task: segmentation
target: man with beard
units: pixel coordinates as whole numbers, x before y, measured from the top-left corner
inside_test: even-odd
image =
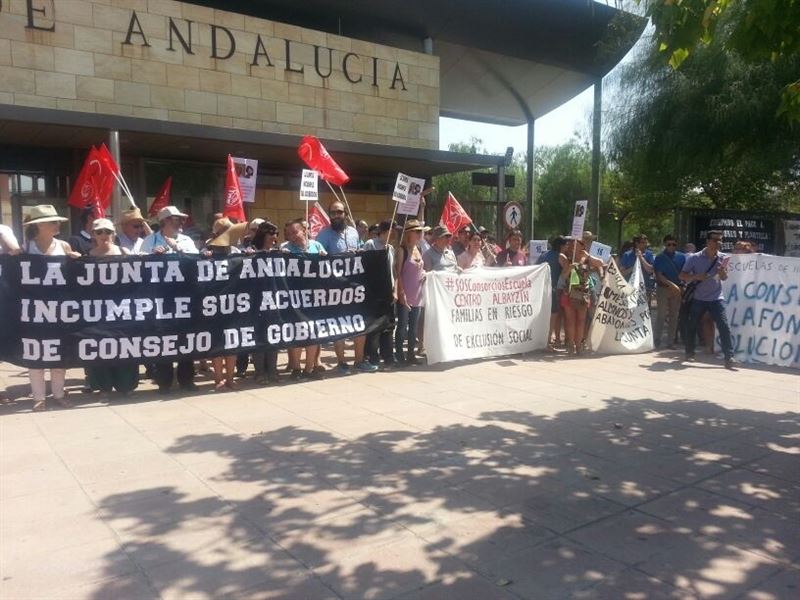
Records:
[[[357,251],[361,245],[358,232],[355,227],[347,225],[345,218],[345,208],[343,203],[336,201],[330,205],[328,213],[330,220],[330,225],[319,232],[316,239],[323,247],[328,255],[332,255]],[[354,369],[365,372],[373,372],[377,370],[376,366],[365,360],[365,336],[354,337]],[[344,339],[333,343],[339,371],[345,373],[349,371],[349,367],[344,358]]]

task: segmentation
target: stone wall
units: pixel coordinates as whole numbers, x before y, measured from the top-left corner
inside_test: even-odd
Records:
[[[325,139],[339,139],[435,149],[438,144],[439,91],[439,63],[436,57],[170,0],[4,0],[0,16],[0,115],[3,103],[173,121],[241,129],[296,134],[313,133]],[[184,48],[191,28],[191,53]]]

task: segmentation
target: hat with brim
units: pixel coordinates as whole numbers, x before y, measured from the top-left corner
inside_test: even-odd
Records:
[[[159,211],[157,215],[157,219],[159,222],[171,217],[189,218],[188,215],[180,211],[177,207],[173,206],[166,206]]]
[[[48,222],[65,222],[69,219],[59,216],[53,205],[37,205],[32,208],[25,220],[26,225]]]
[[[207,246],[216,247],[229,247],[237,244],[242,238],[248,230],[248,223],[242,223],[232,224],[220,232],[214,237],[207,242]]]
[[[403,229],[404,232],[409,231],[423,231],[424,229],[423,225],[421,224],[419,220],[415,219],[410,219],[405,222]]]
[[[115,232],[116,230],[112,221],[106,218],[100,218],[93,221],[92,230],[93,231],[107,230],[108,231]]]
[[[137,207],[132,207],[128,210],[123,212],[120,216],[118,223],[121,225],[123,225],[129,222],[144,222],[145,220],[142,214],[140,209]]]
[[[440,225],[433,228],[433,240],[437,240],[443,237],[452,237],[452,233],[444,226]]]

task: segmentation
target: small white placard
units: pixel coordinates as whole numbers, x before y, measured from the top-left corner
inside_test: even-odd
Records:
[[[300,189],[300,201],[314,202],[319,200],[318,185],[318,171],[303,169],[301,178]]]

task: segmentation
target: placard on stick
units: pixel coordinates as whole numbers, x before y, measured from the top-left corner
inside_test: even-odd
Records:
[[[416,216],[419,211],[421,196],[424,188],[425,180],[422,178],[408,177],[408,188],[405,201],[400,203],[397,208],[397,213],[407,215]]]
[[[301,178],[300,193],[300,200],[307,202],[314,202],[319,200],[318,183],[318,171],[303,169]]]

